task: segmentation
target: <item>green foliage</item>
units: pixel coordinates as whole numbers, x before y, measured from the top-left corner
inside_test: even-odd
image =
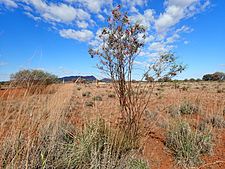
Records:
[[[171,78],[167,77],[162,77],[164,78],[160,78],[159,77],[158,82],[171,82],[172,81]]]
[[[182,102],[179,106],[174,106],[176,105],[169,106],[169,107],[167,111],[172,117],[175,117],[181,115],[187,115],[194,114],[198,112],[199,112],[199,107],[197,105],[193,104],[192,103],[188,101],[186,101]]]
[[[225,81],[225,73],[221,72],[216,72],[212,74],[207,74],[203,76],[202,80],[209,81]]]
[[[14,83],[16,85],[21,85],[25,87],[27,87],[33,85],[48,85],[54,83],[56,83],[58,80],[57,76],[41,70],[32,70],[24,69],[26,70],[21,70],[15,73],[16,74],[11,74],[10,78]]]
[[[192,167],[197,165],[201,163],[201,155],[206,153],[210,153],[212,150],[212,136],[210,132],[208,131],[203,132],[196,129],[195,131],[192,130],[188,123],[182,121],[175,124],[175,125],[170,128],[166,136],[166,145],[174,154],[177,163],[188,168],[188,167]]]
[[[115,168],[126,168],[129,164],[124,160],[127,159],[130,161],[131,155],[131,151],[133,148],[129,141],[127,139],[122,131],[114,130],[107,125],[103,119],[99,119],[91,123],[87,124],[83,131],[75,138],[72,154],[69,157],[71,166],[77,166],[76,168],[88,169],[91,168],[104,168],[108,169]]]
[[[129,169],[149,169],[147,162],[143,160],[139,159],[131,159],[129,163]]]
[[[182,105],[181,103],[179,110],[181,115],[182,113],[182,115],[189,114],[193,114],[198,112],[199,110],[198,106],[197,106],[193,104],[188,101],[184,101],[183,103],[182,101]]]
[[[148,75],[149,74],[144,74],[145,78],[146,81],[149,82],[154,82],[154,78],[153,77]]]

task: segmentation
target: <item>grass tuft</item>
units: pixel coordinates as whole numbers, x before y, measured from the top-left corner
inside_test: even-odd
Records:
[[[224,128],[225,126],[225,121],[223,116],[221,115],[213,115],[215,116],[211,116],[207,121],[209,123],[214,127],[217,128]]]
[[[173,153],[178,164],[185,167],[192,167],[198,165],[202,162],[201,157],[202,154],[209,153],[212,151],[212,136],[210,132],[208,131],[202,132],[198,130],[192,130],[188,123],[186,122],[179,122],[170,128],[166,136],[166,145]]]
[[[102,101],[102,97],[100,96],[94,96],[93,99],[95,101]]]

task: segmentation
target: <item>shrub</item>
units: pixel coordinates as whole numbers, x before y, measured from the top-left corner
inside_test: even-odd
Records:
[[[197,106],[193,104],[188,101],[184,101],[180,106],[179,111],[181,115],[184,114],[182,115],[189,114],[193,114],[198,112],[199,110],[198,106]]]
[[[88,92],[83,92],[82,95],[84,97],[90,97],[91,93],[92,92],[86,91]]]
[[[89,49],[89,53],[93,59],[93,57],[99,57],[99,63],[97,66],[101,71],[110,76],[117,96],[119,101],[121,120],[120,122],[125,130],[133,135],[135,139],[140,133],[140,126],[142,117],[144,110],[150,101],[151,94],[153,90],[148,90],[147,94],[140,94],[141,85],[136,90],[132,84],[133,70],[136,57],[139,52],[144,45],[147,32],[146,31],[146,27],[137,22],[132,22],[129,18],[129,14],[120,9],[122,8],[119,4],[117,7],[112,10],[112,15],[108,19],[108,27],[103,28],[99,34],[98,39],[102,42],[101,45],[93,46]],[[145,77],[151,74],[155,77],[156,82],[161,76],[164,80],[168,80],[175,76],[183,71],[185,67],[181,64],[177,64],[177,60],[173,53],[167,52],[160,55],[160,57],[151,62],[150,65],[144,74]],[[146,82],[145,86],[149,88],[153,88],[153,86],[149,86]],[[140,79],[143,80],[144,76]]]
[[[176,117],[176,116],[180,115],[179,107],[175,106],[176,105],[173,105],[169,106],[169,107],[167,111],[167,113],[169,113],[172,117]]]
[[[217,89],[217,93],[223,93],[224,92],[223,89]]]
[[[211,117],[206,121],[211,124],[212,124],[212,126],[217,128],[221,128],[225,127],[225,121],[223,116],[219,115],[215,115]]]
[[[129,138],[125,137],[125,133],[120,130],[110,128],[103,119],[98,119],[96,121],[86,125],[84,129],[75,139],[75,144],[72,153],[69,157],[71,162],[71,166],[78,166],[78,168],[86,169],[91,168],[109,168],[107,169],[116,168],[128,168],[129,164],[127,160],[131,159],[131,153],[134,147],[130,143]]]
[[[156,120],[157,118],[158,113],[157,112],[153,112],[148,110],[144,110],[146,111],[144,112],[146,117],[151,120]]]
[[[206,153],[210,153],[212,149],[212,136],[210,132],[209,131],[205,132],[202,132],[198,130],[194,131],[191,128],[188,123],[184,122],[181,121],[176,124],[170,128],[166,136],[166,145],[173,153],[178,164],[187,167],[192,167],[201,163],[201,155]]]
[[[175,117],[179,115],[188,115],[196,113],[199,111],[199,107],[198,106],[193,104],[188,101],[185,101],[181,103],[180,106],[170,105],[167,111],[167,113],[168,113],[173,117]]]
[[[111,98],[115,98],[116,97],[115,94],[108,94],[108,97]]]
[[[225,73],[221,72],[216,72],[212,74],[207,74],[203,76],[202,80],[209,81],[224,81],[225,79]]]
[[[204,90],[208,87],[204,85],[203,85],[202,88],[202,90]]]
[[[182,87],[182,91],[188,91],[188,87],[184,86]]]
[[[15,73],[16,74],[11,74],[10,78],[14,83],[15,85],[19,85],[24,87],[28,87],[34,85],[48,85],[54,83],[56,83],[58,80],[57,76],[41,70],[28,70],[24,69],[26,70],[21,70]]]
[[[201,131],[206,131],[207,129],[207,121],[206,120],[202,120],[202,122],[201,120],[197,127],[198,130]]]
[[[94,106],[94,102],[90,101],[86,101],[85,104],[85,106],[89,107],[93,107]]]
[[[147,162],[143,160],[139,159],[131,159],[129,162],[129,169],[148,169],[149,168]]]
[[[102,101],[102,97],[100,96],[96,96],[92,98],[94,99],[92,100],[97,101]]]

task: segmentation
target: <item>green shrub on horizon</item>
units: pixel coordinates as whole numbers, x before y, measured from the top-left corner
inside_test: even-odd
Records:
[[[10,79],[13,83],[15,85],[19,85],[25,87],[29,87],[33,85],[47,85],[52,84],[58,82],[58,77],[56,75],[46,72],[42,70],[30,69],[24,69],[19,71],[14,74],[11,74]]]

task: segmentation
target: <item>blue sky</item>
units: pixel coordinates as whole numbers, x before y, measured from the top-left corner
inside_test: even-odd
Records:
[[[89,46],[95,46],[100,43],[98,38],[96,38],[102,27],[106,25],[106,21],[112,7],[118,4],[122,4],[123,9],[127,11],[133,22],[139,22],[148,27],[148,34],[145,47],[136,61],[136,66],[141,67],[147,63],[162,52],[173,51],[180,58],[178,59],[189,67],[184,72],[176,78],[201,78],[203,74],[218,71],[225,71],[225,0],[119,0],[115,1],[111,0],[63,0],[59,1],[39,0],[0,0],[0,80],[8,80],[11,73],[27,68],[38,69],[42,69],[61,76],[74,75],[88,75],[92,74],[100,78],[104,77],[96,67],[97,59],[91,59],[87,51]],[[135,72],[135,78],[138,78],[141,72]]]

